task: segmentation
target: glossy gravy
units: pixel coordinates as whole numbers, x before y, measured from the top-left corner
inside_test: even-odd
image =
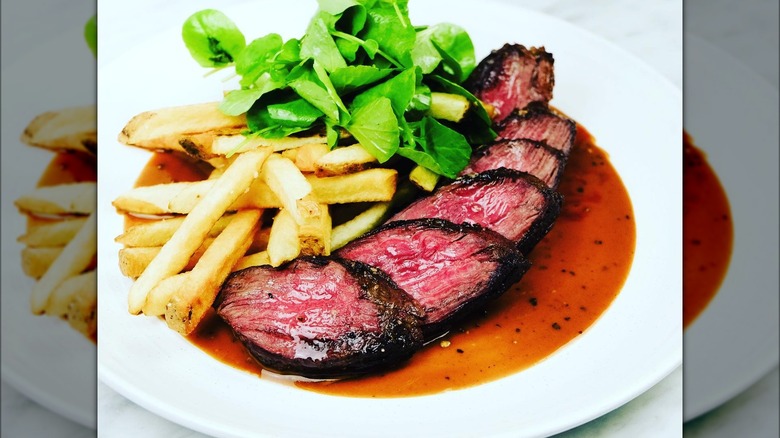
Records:
[[[731,256],[733,243],[733,225],[729,203],[725,192],[712,168],[707,161],[704,153],[696,148],[691,137],[684,132],[683,155],[683,311],[683,323],[686,328],[697,318],[715,296],[727,272]]]
[[[618,294],[630,270],[635,246],[635,226],[630,199],[618,175],[608,160],[607,154],[596,146],[590,134],[579,126],[576,141],[559,188],[565,197],[563,210],[553,229],[531,254],[532,267],[519,283],[469,322],[419,351],[399,369],[366,377],[335,382],[297,382],[297,386],[308,390],[330,394],[365,397],[390,397],[420,395],[467,387],[498,379],[530,367],[585,331],[603,312]],[[228,326],[212,313],[188,339],[201,349],[222,362],[260,376],[263,370],[233,336]],[[148,185],[159,160],[176,160],[179,154],[155,154],[140,179]]]

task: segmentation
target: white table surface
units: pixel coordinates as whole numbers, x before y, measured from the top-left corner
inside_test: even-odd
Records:
[[[682,86],[681,2],[674,0],[662,0],[651,2],[625,1],[586,1],[568,0],[516,1],[505,0],[561,18],[607,39],[644,60],[678,86]],[[573,437],[672,437],[681,435],[681,401],[682,371],[678,369],[649,391],[616,411],[562,435]],[[685,426],[685,436],[718,437],[741,436],[777,437],[778,371],[776,367],[772,372],[735,399],[709,414]],[[688,14],[686,25],[688,30],[716,43],[755,69],[772,83],[777,84],[777,59],[760,54],[777,53],[777,33],[766,33],[766,21],[777,17],[777,3],[773,0],[761,0],[758,8],[737,8],[744,26],[713,27],[708,25],[714,15],[698,17]],[[98,428],[102,437],[199,437],[203,435],[175,424],[137,406],[100,382],[98,388]],[[90,437],[95,435],[95,431],[70,422],[36,405],[4,382],[2,386],[2,436]],[[7,20],[3,13],[4,34],[9,27],[23,37],[24,44],[33,44],[55,34],[56,29],[34,34],[23,30],[37,21],[35,14],[22,14],[14,20]],[[725,0],[690,1],[716,14],[728,6]],[[67,3],[73,5],[73,1],[47,0],[60,18],[69,16]],[[11,58],[23,52],[23,47],[12,45],[9,50],[3,44],[3,55]],[[128,14],[153,2],[147,0],[126,3]],[[174,8],[183,4],[184,0],[157,3],[157,8]],[[133,42],[130,34],[111,43],[127,46]],[[100,64],[110,61],[110,56],[101,55]],[[67,20],[59,20],[55,26],[67,26]],[[146,16],[147,20],[154,21],[154,16]]]

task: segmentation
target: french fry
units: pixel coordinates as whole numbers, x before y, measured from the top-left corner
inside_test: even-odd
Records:
[[[316,162],[322,157],[329,153],[329,147],[323,143],[309,143],[298,148],[289,150],[283,152],[283,157],[285,153],[294,153],[294,157],[290,158],[295,164],[297,168],[303,172],[316,172]]]
[[[345,174],[358,172],[369,168],[377,163],[377,159],[366,151],[361,145],[357,144],[349,146],[336,148],[317,159],[314,164],[314,170],[317,176],[321,177]]]
[[[280,265],[287,261],[295,259],[300,253],[301,248],[298,233],[298,224],[287,209],[281,209],[275,217],[271,229],[267,251],[269,259],[271,265],[275,267]]]
[[[300,243],[300,255],[329,255],[331,251],[331,233],[332,223],[327,204],[323,204],[311,199],[309,196],[297,202],[299,214],[302,218],[302,222],[299,226],[298,232],[298,236]]]
[[[115,241],[127,247],[151,247],[162,246],[169,240],[184,221],[184,217],[173,217],[138,224],[130,227],[122,234],[114,239]],[[211,229],[208,234],[209,237],[215,237],[225,228],[234,215],[225,215],[218,220]]]
[[[355,173],[322,178],[318,178],[314,176],[308,176],[307,179],[311,185],[314,198],[319,202],[326,204],[337,204],[359,202],[372,202],[389,201],[395,192],[397,177],[397,171],[393,169],[377,168]]]
[[[214,185],[186,217],[182,224],[132,286],[128,298],[128,307],[130,312],[136,314],[140,312],[149,293],[160,281],[181,271],[195,252],[205,239],[209,231],[235,200],[248,188],[259,173],[265,161],[271,153],[271,149],[259,149],[242,154],[227,168],[222,176],[216,180]]]
[[[119,264],[122,274],[133,279],[139,277],[161,250],[163,246],[154,246],[152,247],[131,247],[119,249]],[[191,270],[205,251],[213,241],[213,238],[206,238],[190,258],[188,262],[182,270]]]
[[[96,182],[81,182],[77,183],[64,184],[37,188],[31,192],[17,199],[14,203],[20,211],[28,214],[47,215],[90,214],[96,210]]]
[[[82,333],[89,338],[95,338],[97,334],[97,297],[96,280],[90,284],[94,285],[94,289],[84,289],[79,291],[73,296],[73,300],[69,303],[66,318],[71,327]]]
[[[95,154],[97,145],[97,130],[96,105],[76,107],[41,114],[32,120],[23,132],[21,139],[24,143],[34,146],[55,150],[72,150]]]
[[[299,225],[302,223],[303,219],[297,207],[297,201],[308,195],[312,190],[311,185],[292,161],[277,154],[273,154],[268,159],[263,166],[261,175],[263,180],[279,199],[282,205]]]
[[[92,213],[77,234],[63,249],[62,253],[52,264],[46,272],[34,286],[31,295],[31,309],[34,314],[41,314],[45,308],[52,292],[57,287],[67,278],[81,273],[90,265],[97,250],[97,221],[96,214]]]
[[[237,134],[246,129],[246,116],[227,116],[219,110],[217,101],[207,103],[165,108],[145,112],[137,115],[130,120],[120,133],[118,140],[124,144],[146,148],[155,149],[184,150],[178,142],[182,137],[205,133],[220,134]]]
[[[59,317],[65,317],[68,312],[70,303],[79,295],[94,293],[96,296],[96,270],[91,270],[81,274],[75,275],[66,279],[54,289],[48,302],[45,309],[46,314]]]
[[[64,247],[25,247],[21,252],[21,260],[23,272],[28,276],[37,279],[43,276],[62,251]]]
[[[111,204],[118,210],[132,213],[148,215],[161,215],[175,213],[171,210],[169,205],[172,199],[176,198],[180,193],[196,184],[201,185],[198,196],[203,197],[213,186],[213,180],[195,183],[189,182],[181,182],[138,187],[132,189],[116,198]]]
[[[254,266],[271,265],[270,258],[267,251],[263,251],[242,257],[234,266],[233,269],[234,272],[248,268]]]
[[[412,170],[409,175],[409,180],[421,189],[431,193],[435,188],[441,176],[424,167],[417,165]]]
[[[430,110],[433,117],[454,122],[460,122],[464,117],[469,109],[471,104],[467,98],[461,95],[447,93],[431,92],[431,103]]]
[[[165,315],[166,309],[172,296],[185,285],[186,278],[190,276],[191,270],[174,275],[163,280],[157,284],[149,295],[144,305],[143,310],[144,314],[148,316],[160,316]]]
[[[26,233],[18,238],[18,241],[30,247],[44,247],[63,246],[74,237],[87,219],[86,217],[77,217],[29,227]]]
[[[331,241],[331,249],[335,251],[355,239],[381,224],[387,217],[391,203],[389,202],[380,202],[375,204],[348,221],[332,228]]]
[[[201,321],[207,310],[211,308],[222,284],[230,273],[232,268],[248,249],[252,237],[259,228],[260,210],[245,210],[236,214],[235,217],[204,254],[185,280],[184,285],[174,292],[165,311],[166,321],[169,327],[184,335],[191,333]]]
[[[305,176],[312,188],[312,198],[323,204],[339,204],[361,202],[379,202],[391,200],[396,188],[397,171],[393,169],[376,168],[355,173],[323,178],[318,178],[312,175]],[[163,184],[130,189],[112,202],[117,210],[133,214],[157,215],[176,214],[188,214],[214,185],[214,180]],[[283,204],[266,183],[259,179],[254,181],[248,191],[237,199],[227,210],[282,208]]]
[[[242,134],[224,135],[209,133],[182,137],[179,141],[180,146],[189,154],[203,159],[208,159],[225,156],[229,154],[241,153],[263,147],[269,147],[278,152],[294,149],[310,144],[327,144],[326,136],[318,134],[299,137],[292,136],[288,137],[271,139],[255,136],[248,138]]]

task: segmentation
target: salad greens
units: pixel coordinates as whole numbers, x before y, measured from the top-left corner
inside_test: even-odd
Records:
[[[382,164],[397,154],[441,175],[453,178],[467,165],[472,149],[471,144],[482,143],[495,137],[490,120],[481,102],[460,85],[476,66],[473,43],[466,31],[456,25],[412,26],[408,11],[408,0],[318,0],[319,8],[311,20],[303,37],[285,40],[275,32],[247,42],[245,36],[227,16],[213,8],[200,11],[187,18],[182,29],[182,38],[193,58],[203,67],[218,69],[234,66],[241,88],[227,93],[219,109],[229,115],[247,114],[248,136],[278,138],[313,129],[326,129],[330,147],[335,146],[341,137],[339,131],[346,131]],[[468,116],[458,124],[435,119],[430,112],[432,90],[465,96],[473,107]]]

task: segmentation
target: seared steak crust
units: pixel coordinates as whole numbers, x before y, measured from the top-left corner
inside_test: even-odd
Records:
[[[543,104],[531,104],[524,111],[512,113],[498,125],[498,139],[527,139],[544,142],[551,147],[560,151],[567,157],[574,144],[576,133],[576,124],[571,120],[556,114]]]
[[[476,225],[462,224],[458,225],[446,220],[426,218],[413,220],[393,221],[369,233],[339,250],[337,256],[348,259],[360,261],[384,271],[397,284],[414,298],[425,311],[423,330],[426,340],[434,339],[448,330],[455,323],[488,301],[502,294],[526,272],[530,264],[510,241],[496,233]]]
[[[465,175],[504,167],[528,173],[535,176],[541,180],[549,187],[553,189],[557,187],[564,169],[567,157],[560,151],[553,148],[542,142],[526,139],[518,139],[516,140],[500,140],[484,146],[474,151],[471,162],[460,174]]]
[[[502,120],[515,110],[521,110],[532,102],[541,102],[546,104],[552,97],[554,82],[553,66],[554,62],[553,56],[542,48],[528,48],[518,44],[505,44],[501,49],[495,50],[479,63],[468,79],[465,85],[473,94],[494,108],[494,121]]]
[[[450,184],[443,186],[430,196],[417,200],[390,220],[403,220],[423,218],[440,218],[456,223],[467,223],[476,224],[496,232],[516,243],[523,254],[527,254],[549,231],[559,214],[562,201],[562,196],[549,188],[537,178],[527,173],[504,168],[500,168],[461,177]]]
[[[295,374],[311,378],[340,378],[399,363],[412,355],[422,344],[421,322],[423,313],[413,300],[383,273],[360,262],[320,257],[303,257],[281,267],[260,266],[248,268],[232,274],[223,286],[218,301],[217,312],[230,326],[254,358],[267,369],[284,374]]]

